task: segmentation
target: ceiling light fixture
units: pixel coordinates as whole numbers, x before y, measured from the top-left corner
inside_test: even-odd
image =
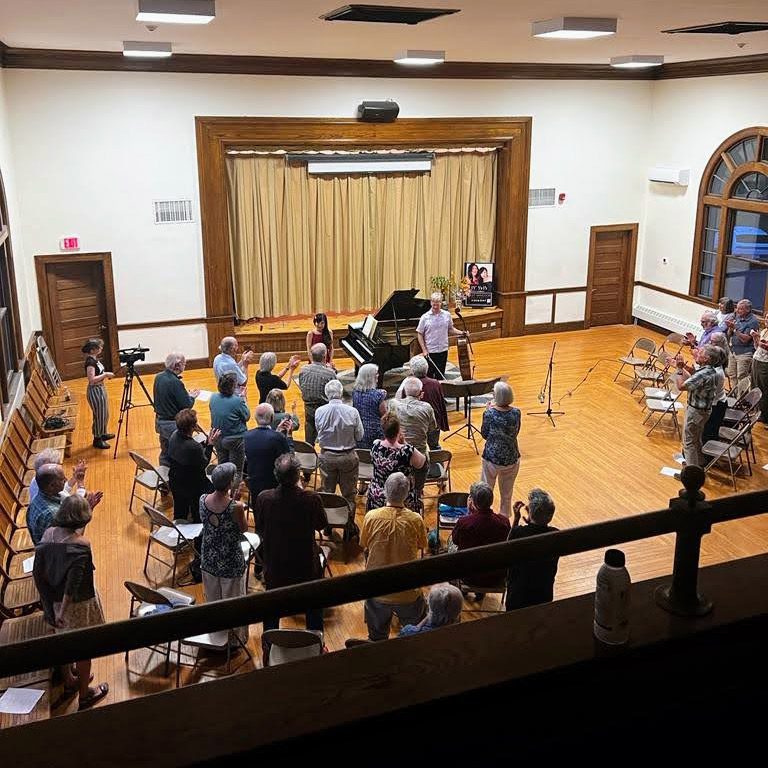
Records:
[[[532,35],[536,37],[560,39],[587,39],[611,35],[617,32],[617,18],[559,17],[532,23]]]
[[[443,63],[445,62],[445,51],[429,50],[406,50],[397,54],[393,61],[399,64],[413,66],[428,66]]]
[[[627,55],[623,56],[612,57],[610,61],[610,65],[615,68],[632,69],[640,69],[661,66],[664,62],[664,57],[660,55]]]
[[[172,54],[172,48],[171,43],[148,42],[138,41],[125,41],[123,44],[123,54],[125,57],[148,58],[169,58]]]
[[[147,23],[205,24],[210,23],[215,17],[215,0],[139,0],[136,21]]]

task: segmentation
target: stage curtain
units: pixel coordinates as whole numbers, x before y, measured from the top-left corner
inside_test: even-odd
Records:
[[[308,314],[318,311],[342,312],[376,308],[397,288],[416,287],[428,294],[430,276],[438,274],[461,276],[464,261],[494,261],[496,214],[496,153],[461,152],[435,156],[431,173],[337,176],[328,178],[309,175],[304,163],[287,163],[283,156],[232,156],[228,160],[231,259],[236,309],[240,319]]]

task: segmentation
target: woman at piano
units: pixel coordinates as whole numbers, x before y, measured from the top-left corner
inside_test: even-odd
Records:
[[[326,314],[322,313],[316,313],[313,318],[313,330],[308,331],[306,339],[307,359],[311,365],[312,359],[310,351],[312,346],[318,343],[323,343],[326,347],[327,351],[326,358],[326,364],[333,368],[333,334],[329,327]]]
[[[364,438],[356,444],[358,448],[370,449],[374,441],[383,438],[381,418],[386,412],[387,390],[377,388],[378,378],[378,366],[370,363],[360,366],[353,390],[353,407],[359,412],[364,429]]]

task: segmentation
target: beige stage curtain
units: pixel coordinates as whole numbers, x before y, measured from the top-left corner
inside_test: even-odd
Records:
[[[431,174],[348,175],[331,177],[309,176],[305,164],[287,163],[283,156],[228,157],[231,258],[236,308],[239,318],[310,314],[316,311],[342,312],[377,308],[394,289],[413,287],[428,293],[430,276],[437,274],[460,276],[464,261],[482,262],[494,260],[496,213],[496,153],[465,152],[435,155]]]

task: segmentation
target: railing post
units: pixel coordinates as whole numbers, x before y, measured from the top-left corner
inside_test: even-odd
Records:
[[[686,489],[679,491],[679,497],[670,501],[670,512],[675,517],[676,538],[672,581],[670,585],[662,585],[655,592],[656,603],[662,608],[676,615],[689,617],[702,616],[712,611],[713,603],[698,593],[697,587],[701,537],[711,531],[711,523],[709,513],[712,506],[705,502],[705,496],[700,490],[704,483],[705,475],[704,470],[697,466],[685,466],[681,473],[681,480]]]

